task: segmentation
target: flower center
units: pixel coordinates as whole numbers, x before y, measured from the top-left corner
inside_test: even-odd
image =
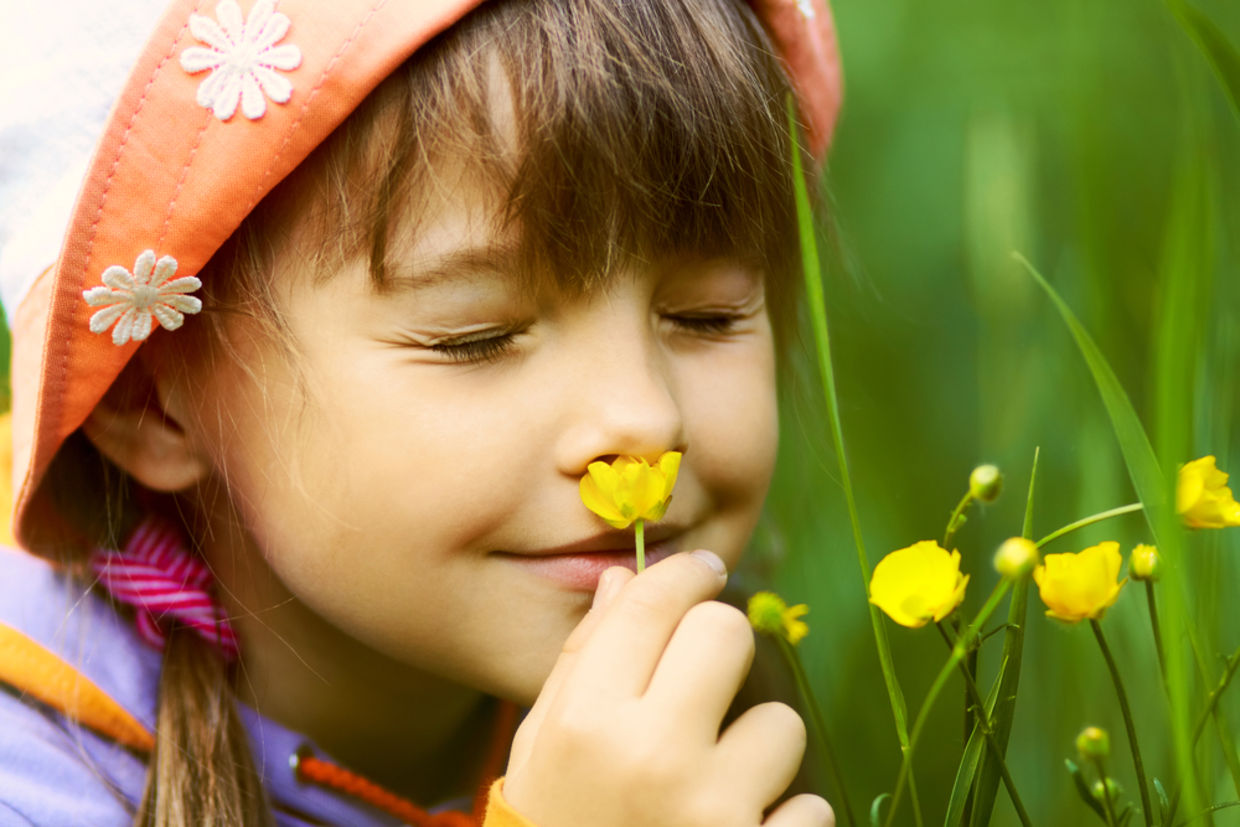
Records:
[[[158,302],[160,294],[156,287],[149,285],[137,285],[133,290],[132,304],[135,309],[146,309]]]

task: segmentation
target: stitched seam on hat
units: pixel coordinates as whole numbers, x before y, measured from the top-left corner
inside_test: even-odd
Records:
[[[117,169],[137,119],[144,106],[150,90],[156,79],[175,51],[176,44],[188,27],[187,21],[173,38],[167,52],[153,70],[145,85],[115,152],[112,163],[99,198],[99,205],[89,227],[82,269],[78,275],[78,280],[71,292],[78,295],[87,277],[86,268],[90,263],[99,225]],[[45,387],[49,400],[47,405],[40,404],[36,416],[36,436],[41,426],[42,412],[62,396],[72,349],[72,336],[61,340],[65,343],[57,370],[55,383]],[[52,299],[53,317],[56,300],[65,293],[66,286],[62,284]],[[28,468],[28,478],[36,464],[32,461]],[[38,459],[32,452],[32,460]]]
[[[309,110],[311,104],[344,54],[357,39],[362,31],[387,0],[379,0],[371,8],[364,18],[358,22],[349,36],[341,45],[324,68],[318,80],[308,93],[297,115],[288,128],[283,141],[271,159],[256,185],[255,190],[245,210],[246,216],[251,212],[265,191],[265,184],[272,174],[278,162],[291,142],[298,128]]]
[[[174,210],[191,168],[196,154],[202,143],[206,130],[210,124],[212,115],[210,110],[208,109],[191,148],[189,155],[182,169],[171,200],[168,207],[156,247],[157,253],[161,250],[168,233]]]

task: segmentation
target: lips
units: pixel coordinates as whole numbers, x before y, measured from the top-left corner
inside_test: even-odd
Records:
[[[602,572],[616,565],[636,571],[636,554],[633,534],[627,530],[601,533],[585,540],[530,552],[497,552],[498,556],[532,576],[548,579],[560,585],[574,590],[594,591]],[[656,525],[647,529],[646,562],[648,567],[680,550],[679,537],[684,530],[676,526]]]

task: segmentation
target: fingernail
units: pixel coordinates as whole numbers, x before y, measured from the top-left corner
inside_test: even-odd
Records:
[[[610,600],[615,590],[615,577],[610,575],[610,569],[604,571],[599,580],[592,602],[592,609],[600,608],[606,605]]]
[[[718,555],[708,550],[696,550],[689,553],[694,557],[700,560],[720,577],[726,579],[728,573],[726,565]]]

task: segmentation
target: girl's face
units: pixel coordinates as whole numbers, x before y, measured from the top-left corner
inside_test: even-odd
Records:
[[[417,239],[389,258],[403,263],[384,290],[375,289],[360,258],[321,283],[297,272],[296,255],[282,252],[276,264],[283,316],[295,341],[296,359],[268,338],[233,329],[238,358],[216,369],[198,395],[198,422],[217,424],[193,433],[229,494],[223,510],[243,528],[245,545],[263,561],[292,598],[353,639],[405,665],[527,704],[536,696],[566,636],[585,613],[601,568],[623,559],[632,567],[632,531],[612,531],[580,503],[577,484],[591,462],[624,454],[653,459],[668,449],[685,452],[674,496],[664,521],[647,528],[648,559],[708,547],[734,568],[756,523],[772,471],[777,441],[774,352],[761,275],[730,261],[659,260],[622,272],[594,293],[569,294],[548,280],[531,292],[512,275],[504,238],[493,233],[485,192],[462,182],[418,223]],[[249,605],[262,616],[271,606]]]

